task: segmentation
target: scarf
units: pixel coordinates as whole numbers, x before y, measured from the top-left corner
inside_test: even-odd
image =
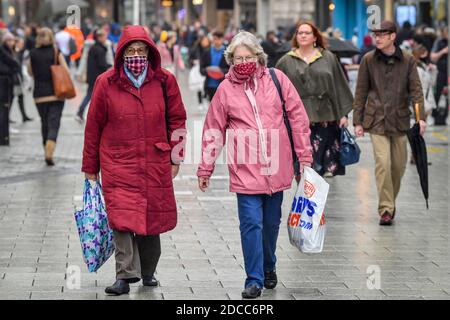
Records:
[[[261,78],[264,73],[265,67],[258,64],[257,63],[257,67],[254,73],[249,75],[241,74],[237,72],[236,72],[234,64],[233,67],[232,65],[226,77],[230,82],[237,84],[244,84],[244,87],[248,85],[253,92],[256,92],[257,80],[259,78]]]

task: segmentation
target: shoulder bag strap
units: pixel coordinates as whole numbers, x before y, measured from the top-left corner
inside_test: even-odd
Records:
[[[294,171],[296,176],[300,174],[300,169],[298,159],[295,151],[291,127],[287,113],[285,105],[285,101],[283,96],[282,93],[281,86],[273,68],[269,68],[269,70],[270,74],[278,92],[278,94],[282,104],[283,114],[283,118],[288,134],[291,146],[292,155],[294,164]]]
[[[58,60],[59,56],[58,58],[59,54],[57,53],[59,53],[57,48],[54,48],[54,65],[58,65],[59,63],[59,58]]]

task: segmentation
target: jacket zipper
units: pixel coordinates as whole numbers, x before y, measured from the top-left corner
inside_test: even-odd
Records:
[[[244,83],[244,90],[249,100],[252,107],[252,109],[258,128],[259,135],[261,147],[261,152],[262,152],[265,163],[268,164],[267,149],[267,144],[265,139],[264,132],[261,119],[259,115],[258,109],[255,96],[249,87],[245,87],[248,85]],[[273,193],[270,175],[266,175],[269,187],[270,197]],[[255,88],[258,88],[257,87],[257,82],[255,79]]]

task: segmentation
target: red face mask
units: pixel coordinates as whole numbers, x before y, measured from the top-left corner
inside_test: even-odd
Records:
[[[244,62],[236,65],[234,65],[234,69],[236,72],[237,73],[241,75],[251,75],[256,71],[257,67],[257,63],[255,62]]]

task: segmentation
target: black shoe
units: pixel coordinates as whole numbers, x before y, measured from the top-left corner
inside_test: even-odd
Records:
[[[29,121],[33,121],[33,118],[25,117],[24,117],[22,121],[25,122]]]
[[[265,272],[265,274],[264,287],[267,289],[273,289],[276,287],[277,283],[277,275],[275,270],[269,272]]]
[[[157,279],[153,276],[151,277],[143,277],[142,282],[143,280],[143,285],[146,286],[155,287],[153,286],[158,286],[159,283],[158,283]]]
[[[244,290],[242,292],[242,298],[249,299],[254,299],[260,296],[262,291],[256,284],[255,284],[248,287]]]
[[[126,280],[120,279],[121,280],[116,280],[116,281],[112,286],[108,287],[105,289],[105,293],[115,295],[129,294],[130,289],[129,285]]]
[[[136,278],[132,278],[124,279],[128,284],[136,283],[140,281],[140,278],[134,277]]]
[[[54,166],[55,165],[55,161],[54,163],[53,159],[45,159],[45,161],[48,167],[49,166]]]

